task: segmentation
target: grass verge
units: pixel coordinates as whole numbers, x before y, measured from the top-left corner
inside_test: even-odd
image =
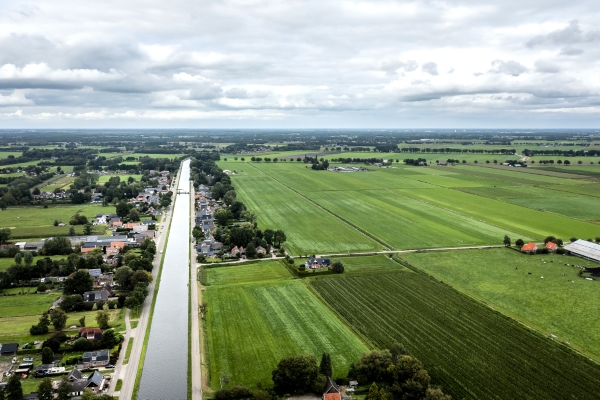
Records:
[[[123,365],[124,365],[128,364],[132,349],[134,338],[129,338],[126,350],[125,359],[124,357]]]
[[[115,391],[120,391],[122,387],[123,383],[123,380],[122,379],[118,379],[118,380],[115,387]]]

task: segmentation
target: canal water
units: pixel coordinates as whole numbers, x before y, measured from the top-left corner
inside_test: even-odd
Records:
[[[138,399],[187,399],[188,333],[188,321],[189,245],[190,202],[189,194],[178,194],[173,210],[173,215],[156,302],[154,312],[138,395]],[[183,162],[179,184],[179,188],[189,193],[190,160]],[[135,340],[141,340],[141,333]]]

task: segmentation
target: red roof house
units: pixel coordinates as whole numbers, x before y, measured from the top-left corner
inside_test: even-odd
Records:
[[[556,252],[558,245],[556,243],[552,242],[548,242],[547,244],[546,242],[545,248],[549,250],[551,252]]]
[[[530,252],[528,253],[535,252],[537,249],[537,244],[536,244],[533,242],[529,242],[521,247],[521,251],[524,252]]]

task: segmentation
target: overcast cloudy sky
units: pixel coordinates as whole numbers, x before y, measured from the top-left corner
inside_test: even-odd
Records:
[[[600,124],[600,4],[599,0],[405,1],[375,1],[147,0],[55,0],[23,1],[3,0],[0,10],[0,128],[48,127],[127,128],[178,127],[331,127],[350,128],[379,127],[480,127],[597,128]]]

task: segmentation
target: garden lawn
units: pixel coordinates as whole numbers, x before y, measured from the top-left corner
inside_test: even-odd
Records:
[[[242,283],[262,282],[276,280],[282,280],[291,279],[292,277],[288,270],[284,267],[280,261],[262,261],[257,263],[226,266],[227,265],[210,268],[205,268],[205,274],[208,285],[218,285]]]
[[[326,352],[331,354],[334,376],[346,376],[350,363],[356,362],[367,348],[333,313],[312,294],[300,280],[290,280],[276,283],[210,286],[205,290],[205,298],[208,305],[207,326],[207,337],[210,372],[210,384],[215,389],[219,389],[219,371],[230,376],[234,385],[246,385],[256,390],[258,381],[265,387],[272,386],[271,373],[282,358],[302,354],[311,354],[319,360],[322,354]]]
[[[578,269],[564,264],[594,265],[590,262],[579,258],[559,255],[527,255],[508,249],[491,249],[453,252],[403,254],[402,257],[417,267],[460,290],[485,301],[503,312],[538,328],[548,334],[558,335],[559,339],[584,349],[600,361],[600,314],[593,311],[600,302],[600,281],[590,281],[577,277]]]
[[[378,348],[388,348],[394,343],[401,343],[418,359],[422,362],[432,378],[432,384],[439,385],[455,399],[536,399],[595,398],[600,390],[600,366],[563,345],[527,329],[520,324],[422,273],[389,272],[383,273],[322,277],[310,280],[311,286],[345,321]]]

